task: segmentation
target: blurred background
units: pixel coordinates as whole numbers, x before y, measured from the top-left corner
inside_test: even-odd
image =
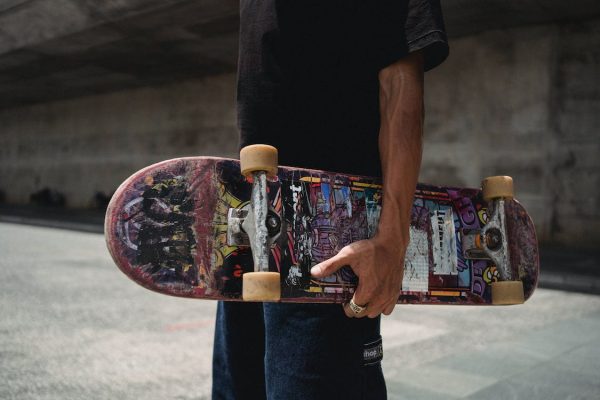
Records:
[[[4,0],[0,4],[0,190],[6,204],[53,203],[71,208],[101,208],[121,181],[141,167],[166,158],[193,155],[236,156],[235,85],[238,25],[238,1],[130,0],[100,2],[73,0]],[[449,185],[478,186],[481,178],[494,174],[508,174],[515,178],[517,194],[533,216],[541,242],[589,248],[600,245],[600,135],[600,17],[600,3],[592,0],[508,1],[445,0],[443,6],[452,49],[449,60],[426,76],[426,148],[421,181]]]
[[[235,116],[235,80],[238,26],[238,1],[226,0],[131,0],[109,1],[51,0],[1,0],[0,11],[0,191],[6,204],[55,203],[70,208],[101,208],[121,181],[143,166],[168,158],[195,155],[237,156],[237,134]],[[515,178],[517,195],[533,216],[542,243],[589,248],[600,245],[600,16],[600,3],[593,0],[504,1],[446,0],[442,3],[451,44],[450,59],[426,76],[426,146],[421,181],[460,186],[477,186],[486,175],[507,174]]]
[[[137,169],[167,158],[200,155],[237,157],[235,86],[239,14],[237,0],[0,0],[0,222],[1,307],[0,338],[0,375],[8,384],[0,390],[1,398],[153,398],[207,398],[210,386],[210,344],[214,304],[165,298],[136,287],[115,271],[99,236],[79,232],[102,232],[103,211],[117,186]],[[511,328],[524,334],[521,345],[526,353],[536,342],[550,369],[510,381],[515,369],[521,373],[540,364],[523,365],[523,355],[507,361],[505,322],[516,314],[457,310],[445,323],[439,320],[447,311],[425,309],[392,316],[383,327],[406,365],[388,356],[388,380],[391,398],[436,398],[427,382],[406,383],[402,377],[411,375],[406,364],[451,381],[453,368],[473,361],[445,353],[448,369],[441,369],[432,356],[421,358],[431,347],[444,357],[439,338],[457,337],[467,328],[488,335],[480,322],[485,321],[496,329],[496,346],[478,355],[488,361],[461,375],[478,377],[470,382],[461,377],[458,386],[444,387],[444,398],[487,398],[485,388],[499,385],[517,397],[560,398],[579,392],[574,398],[598,398],[600,377],[589,372],[599,370],[600,299],[576,293],[600,293],[600,58],[600,3],[596,0],[442,0],[451,51],[447,61],[426,75],[425,151],[420,182],[476,187],[488,175],[507,174],[515,178],[516,194],[535,221],[542,249],[542,288],[569,289],[571,293],[543,290],[517,312],[521,321]],[[182,355],[202,337],[203,367]],[[561,383],[561,390],[527,389],[528,382]],[[480,376],[487,366],[506,380],[490,381]],[[190,369],[202,370],[196,385],[185,376]],[[30,348],[47,326],[43,348]],[[16,223],[51,226],[74,231],[27,227]],[[573,362],[559,371],[554,370],[559,359]],[[158,376],[166,377],[171,386],[155,385]],[[88,352],[65,351],[72,345]],[[156,358],[148,356],[148,347],[158,354]],[[454,341],[456,352],[466,345]],[[422,339],[408,340],[402,332]],[[169,373],[156,372],[170,364]]]

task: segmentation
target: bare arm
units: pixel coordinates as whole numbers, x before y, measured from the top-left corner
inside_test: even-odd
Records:
[[[421,53],[413,53],[404,59],[382,70],[379,75],[380,85],[380,98],[381,124],[379,138],[379,150],[383,174],[383,207],[378,231],[378,235],[397,242],[399,238],[402,244],[407,245],[411,210],[421,162],[423,122],[424,109],[423,104],[423,63]]]
[[[421,52],[415,52],[379,72],[381,122],[379,136],[379,149],[383,175],[383,205],[377,234],[372,239],[356,242],[343,248],[336,256],[315,266],[311,271],[313,276],[322,277],[332,274],[344,265],[350,265],[359,279],[359,284],[354,297],[354,303],[368,306],[364,314],[356,315],[346,306],[346,314],[351,317],[367,315],[372,318],[382,313],[387,314],[391,313],[399,296],[403,274],[404,258],[409,239],[410,214],[421,162],[423,122],[424,109],[423,104],[423,60]]]

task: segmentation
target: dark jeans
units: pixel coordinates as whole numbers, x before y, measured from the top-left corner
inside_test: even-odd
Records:
[[[339,304],[292,304],[219,302],[216,323],[213,359],[213,382],[212,395],[214,400],[247,399],[256,400],[265,399],[276,400],[299,399],[341,399],[345,400],[364,399],[375,400],[386,399],[386,390],[380,362],[371,360],[365,361],[367,354],[373,354],[371,346],[380,338],[380,318],[372,319],[367,318],[353,319],[347,318]]]

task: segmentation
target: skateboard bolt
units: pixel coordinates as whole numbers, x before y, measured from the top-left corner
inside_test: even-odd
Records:
[[[500,249],[502,245],[502,237],[501,233],[498,229],[494,228],[492,228],[487,231],[485,235],[485,242],[488,248],[493,251]]]
[[[271,213],[267,216],[266,224],[268,232],[270,236],[273,236],[279,233],[280,227],[280,219],[275,215]]]

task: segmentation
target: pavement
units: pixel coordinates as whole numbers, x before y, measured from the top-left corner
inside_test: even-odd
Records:
[[[0,227],[0,399],[210,399],[212,345],[214,330],[215,302],[175,298],[153,293],[128,280],[113,264],[101,234],[3,222]],[[525,305],[506,307],[399,306],[391,316],[383,318],[384,356],[383,365],[390,399],[600,399],[600,296],[590,294],[540,288]]]

